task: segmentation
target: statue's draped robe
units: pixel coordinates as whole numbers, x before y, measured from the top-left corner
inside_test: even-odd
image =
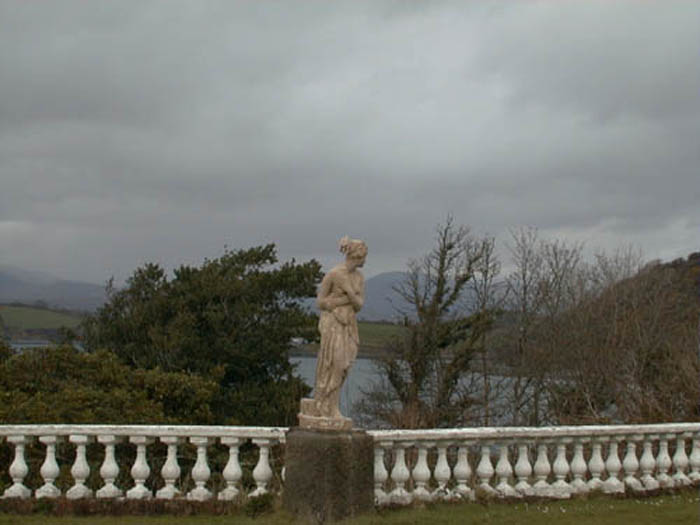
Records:
[[[359,332],[355,312],[352,306],[347,305],[337,307],[332,311],[320,311],[319,329],[321,340],[316,369],[315,399],[319,402],[322,412],[329,408],[333,408],[333,400],[339,396],[339,391],[351,366],[354,362],[357,355],[359,343]],[[332,414],[323,414],[330,417]],[[337,408],[337,400],[334,404]]]

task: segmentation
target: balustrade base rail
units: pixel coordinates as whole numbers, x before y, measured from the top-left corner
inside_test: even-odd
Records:
[[[569,426],[532,428],[521,427],[369,431],[374,441],[374,491],[377,504],[408,504],[414,501],[473,499],[478,497],[519,498],[526,497],[565,498],[590,492],[643,494],[700,483],[700,422],[646,425]],[[267,427],[94,425],[0,425],[0,442],[12,459],[9,465],[0,463],[0,492],[3,498],[88,500],[146,500],[233,501],[283,490],[284,467],[282,458],[287,428]]]

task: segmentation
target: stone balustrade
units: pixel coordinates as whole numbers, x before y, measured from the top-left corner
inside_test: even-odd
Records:
[[[534,428],[521,427],[371,431],[375,444],[375,499],[381,504],[407,504],[415,500],[429,500],[474,499],[478,495],[502,498],[521,498],[525,496],[552,498],[568,498],[575,494],[599,491],[606,493],[640,493],[700,483],[700,423],[672,424],[544,427]]]
[[[474,499],[478,494],[504,498],[531,496],[562,499],[590,491],[639,493],[700,483],[700,422],[647,425],[575,426],[529,428],[521,427],[369,431],[375,443],[374,490],[378,504],[407,504],[415,500]],[[255,497],[279,488],[271,483],[275,472],[283,474],[281,462],[271,461],[272,447],[284,445],[286,428],[274,427],[79,425],[0,425],[0,440],[10,445],[13,458],[9,466],[3,464],[0,479],[9,479],[2,498],[95,498],[219,500],[232,500],[241,495]],[[70,466],[70,487],[56,481]],[[241,447],[245,447],[248,463],[240,460]],[[65,451],[60,459],[56,453],[59,446]],[[30,451],[35,461],[27,460]]]
[[[199,501],[212,499],[231,500],[237,497],[243,489],[244,466],[239,458],[240,448],[250,442],[256,450],[255,464],[250,475],[255,485],[247,495],[251,498],[267,493],[273,476],[270,454],[272,446],[284,443],[286,428],[267,427],[97,425],[0,425],[0,441],[4,439],[14,447],[14,458],[7,471],[12,483],[4,491],[2,498],[55,498],[62,495],[70,499],[90,498],[171,499],[178,497]],[[74,484],[63,493],[55,484],[61,469],[56,457],[57,446],[62,443],[72,445],[76,454],[69,470]],[[32,490],[24,481],[31,475],[26,455],[28,446],[44,445],[43,460],[39,471],[43,484]],[[218,474],[217,491],[212,490],[212,473],[208,454],[214,444],[227,451],[226,463]],[[88,445],[102,447],[98,466],[91,467],[99,474],[100,486],[92,489],[86,482],[92,473],[87,454]],[[130,460],[130,478],[119,487],[118,478],[125,467],[124,458],[115,453],[118,447]],[[188,472],[183,472],[182,465],[185,446],[195,450],[193,463]],[[162,457],[156,472],[149,450],[154,451],[159,444]],[[185,477],[190,480],[185,488],[182,481]],[[159,487],[149,486],[148,480]]]

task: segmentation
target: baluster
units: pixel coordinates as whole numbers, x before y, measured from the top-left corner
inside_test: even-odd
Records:
[[[641,482],[646,490],[649,491],[658,489],[660,486],[657,480],[652,475],[656,465],[652,450],[654,440],[658,439],[658,435],[644,435],[643,452],[640,459]]]
[[[660,436],[659,445],[659,449],[656,461],[657,467],[657,480],[662,488],[669,488],[673,487],[674,483],[672,479],[668,474],[668,472],[672,464],[671,458],[668,451],[668,440],[673,438],[675,434],[664,434]]]
[[[551,471],[551,466],[547,454],[548,442],[542,442],[537,444],[537,458],[534,467],[534,472],[536,481],[533,487],[535,494],[542,497],[552,497],[552,490],[550,484],[546,481]]]
[[[172,499],[180,495],[180,490],[175,487],[175,483],[179,478],[181,473],[181,469],[178,463],[177,456],[177,448],[182,439],[176,436],[162,436],[158,438],[162,443],[167,445],[167,455],[166,460],[161,469],[161,476],[165,485],[156,492],[156,499]]]
[[[235,499],[239,492],[237,485],[242,477],[242,470],[239,461],[239,452],[240,438],[234,437],[222,437],[220,442],[224,445],[229,447],[229,459],[222,473],[223,477],[226,482],[226,488],[218,494],[218,499],[229,501]]]
[[[14,458],[9,468],[9,474],[13,483],[3,494],[2,498],[20,498],[25,499],[31,497],[31,490],[24,485],[23,481],[29,470],[24,457],[25,445],[29,442],[29,438],[23,435],[9,435],[6,440],[14,445]]]
[[[570,483],[570,485],[574,493],[583,494],[588,493],[590,489],[584,478],[588,469],[583,453],[584,443],[589,440],[586,438],[577,438],[574,443],[574,455],[571,464],[571,472],[573,479]]]
[[[434,471],[434,477],[438,484],[437,488],[433,493],[433,498],[437,498],[443,500],[451,500],[458,499],[459,495],[456,494],[447,486],[452,476],[452,471],[447,459],[447,451],[452,443],[445,441],[441,441],[437,443],[438,456]]]
[[[427,461],[428,450],[436,445],[435,443],[429,442],[423,442],[419,441],[417,444],[417,460],[412,472],[412,476],[415,486],[413,493],[414,500],[428,501],[432,499],[431,494],[426,488],[431,477],[431,473]]]
[[[267,485],[272,478],[273,474],[269,461],[269,456],[271,441],[270,439],[254,439],[251,441],[259,447],[259,456],[258,461],[253,471],[253,475],[256,485],[256,489],[250,493],[249,497],[256,497],[268,493]]]
[[[474,491],[468,486],[472,473],[468,458],[468,448],[471,443],[465,441],[459,446],[457,454],[457,462],[454,467],[453,472],[456,482],[455,492],[465,499],[471,500],[475,499]]]
[[[76,445],[76,455],[74,463],[71,469],[71,474],[76,483],[66,492],[67,499],[79,499],[92,497],[93,491],[84,484],[90,473],[90,468],[86,458],[86,445],[94,440],[93,436],[81,435],[69,435],[69,441]]]
[[[211,491],[207,489],[205,485],[211,475],[211,471],[208,465],[207,456],[207,447],[210,443],[210,438],[206,437],[190,437],[189,442],[197,447],[197,458],[194,466],[191,472],[192,477],[195,483],[195,488],[188,492],[187,499],[191,501],[204,501],[211,499],[212,495]]]
[[[479,478],[478,492],[480,492],[487,496],[492,496],[496,495],[496,490],[491,486],[489,482],[495,471],[492,465],[490,457],[491,449],[491,442],[483,442],[481,445],[481,457],[476,470],[477,477]]]
[[[639,468],[639,462],[636,455],[636,442],[642,439],[642,435],[631,435],[627,437],[626,452],[623,462],[623,467],[625,474],[624,482],[625,486],[631,489],[635,492],[644,492],[645,490],[641,482],[635,476]]]
[[[39,436],[39,441],[46,445],[46,456],[40,470],[40,474],[44,480],[44,485],[35,491],[35,496],[37,499],[44,498],[56,498],[60,496],[62,492],[53,484],[60,472],[58,464],[56,460],[56,445],[59,439],[57,436],[51,435]]]
[[[389,497],[385,491],[384,486],[388,478],[388,472],[384,463],[385,449],[391,449],[393,443],[389,442],[381,442],[375,445],[374,452],[374,483],[375,489],[374,489],[376,504],[379,505],[383,505],[389,503]]]
[[[518,459],[515,465],[515,474],[517,478],[517,482],[514,488],[518,491],[519,494],[526,496],[530,496],[534,495],[534,490],[528,481],[533,471],[530,461],[529,454],[529,447],[527,443],[522,442],[517,445],[518,449]]]
[[[696,432],[693,439],[692,451],[689,460],[691,471],[688,476],[691,481],[696,485],[700,480],[700,432]]]
[[[610,439],[608,450],[608,455],[605,464],[608,476],[603,485],[603,492],[608,493],[624,493],[624,484],[619,480],[618,476],[622,466],[618,454],[618,445],[621,438],[615,436]]]
[[[588,486],[590,490],[595,491],[602,490],[603,486],[603,481],[601,480],[601,476],[605,469],[605,463],[602,457],[602,445],[606,440],[606,438],[593,438],[592,443],[592,453],[588,465],[588,469],[591,475],[591,478],[588,482]]]
[[[137,447],[135,460],[131,470],[131,475],[136,485],[126,492],[126,499],[150,499],[153,493],[144,485],[150,474],[150,468],[147,461],[147,445],[153,443],[153,438],[145,436],[130,436],[129,441]]]
[[[394,464],[391,474],[391,478],[394,483],[394,488],[390,494],[390,501],[395,504],[409,504],[412,499],[411,495],[405,488],[405,484],[410,477],[410,473],[406,464],[405,455],[405,449],[413,444],[406,442],[398,442],[394,445],[396,450]]]
[[[523,497],[509,484],[509,480],[513,473],[508,454],[508,442],[501,442],[499,445],[499,459],[497,463],[495,471],[498,479],[498,483],[495,488],[500,497]]]
[[[691,481],[685,473],[688,466],[689,460],[685,448],[685,439],[691,435],[688,433],[680,433],[677,435],[676,448],[673,458],[674,472],[672,478],[676,487],[680,487],[690,485]]]
[[[556,479],[551,487],[553,492],[554,497],[562,499],[570,498],[572,491],[571,487],[565,480],[570,471],[569,464],[566,457],[566,444],[572,442],[571,438],[560,438],[556,444],[557,453],[552,466],[552,470]]]
[[[123,496],[123,491],[117,487],[114,483],[119,474],[119,467],[116,461],[115,454],[115,445],[122,441],[122,437],[113,435],[99,435],[96,440],[105,446],[105,456],[99,472],[106,485],[96,491],[96,498],[119,498]]]

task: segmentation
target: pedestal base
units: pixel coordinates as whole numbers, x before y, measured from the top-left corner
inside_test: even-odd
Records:
[[[293,428],[287,433],[285,462],[286,470],[283,504],[286,509],[299,516],[318,523],[337,520],[358,515],[372,510],[374,502],[373,484],[374,443],[372,437],[361,431],[339,432]]]

